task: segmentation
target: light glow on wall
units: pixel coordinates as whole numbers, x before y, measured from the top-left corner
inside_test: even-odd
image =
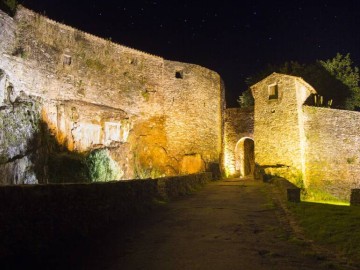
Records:
[[[228,177],[232,177],[245,176],[245,163],[244,165],[245,159],[245,154],[244,144],[245,140],[249,140],[253,141],[253,139],[249,137],[243,137],[236,143],[235,147],[231,147],[230,143],[226,139],[225,143],[224,152],[224,162],[223,167],[225,171],[225,176]]]
[[[225,177],[229,177],[235,174],[234,158],[234,154],[233,152],[234,150],[229,147],[229,142],[226,140],[225,139],[224,146],[224,152],[223,165],[225,176]]]
[[[72,130],[71,132],[75,142],[75,149],[82,151],[86,150],[92,146],[101,143],[101,126],[99,125],[88,123],[78,123]]]

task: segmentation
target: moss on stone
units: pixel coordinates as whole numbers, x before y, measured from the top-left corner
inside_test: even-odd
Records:
[[[1,148],[6,150],[10,147],[18,147],[22,144],[28,144],[32,143],[30,142],[37,137],[40,131],[40,117],[38,109],[38,106],[31,102],[15,103],[11,109],[11,107],[0,112],[0,126],[2,133],[3,138]],[[29,148],[33,148],[30,144],[29,147]]]
[[[347,163],[350,164],[355,164],[357,160],[357,157],[355,156],[351,157],[350,157],[346,159]]]
[[[90,58],[86,60],[85,63],[88,68],[93,69],[97,71],[102,71],[104,70],[106,66],[103,64],[97,59],[90,59]]]

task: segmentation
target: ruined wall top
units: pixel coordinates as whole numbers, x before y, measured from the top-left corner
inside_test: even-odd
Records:
[[[137,54],[145,56],[154,57],[161,59],[163,59],[162,57],[158,56],[145,52],[126,46],[113,42],[108,39],[102,38],[83,31],[67,25],[58,22],[40,14],[33,11],[21,5],[19,5],[15,16],[16,19],[20,19],[25,17],[30,18],[28,17],[36,18],[34,17],[40,18],[44,20],[49,24],[54,25],[62,29],[73,32],[76,31],[82,34],[87,38],[93,41],[98,43],[105,44],[110,43],[119,48],[124,49],[125,49],[132,52],[131,53]]]

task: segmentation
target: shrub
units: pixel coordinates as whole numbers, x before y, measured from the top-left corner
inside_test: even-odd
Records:
[[[86,159],[85,163],[87,167],[88,177],[93,182],[108,181],[115,180],[119,180],[122,175],[122,172],[116,162],[111,158],[107,149],[98,149],[91,152]]]

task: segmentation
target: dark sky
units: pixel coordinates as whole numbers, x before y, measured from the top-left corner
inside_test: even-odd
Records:
[[[105,38],[109,38],[118,43],[164,57],[165,59],[198,64],[218,72],[225,81],[227,105],[232,107],[237,105],[236,100],[240,93],[247,88],[244,79],[264,68],[268,63],[275,64],[290,60],[294,60],[304,63],[333,58],[337,52],[344,54],[349,53],[358,67],[360,63],[360,1],[313,1],[255,1],[245,0],[239,1],[154,0],[150,1],[122,0],[103,0],[99,1],[87,0],[23,0],[24,5],[53,19]]]

